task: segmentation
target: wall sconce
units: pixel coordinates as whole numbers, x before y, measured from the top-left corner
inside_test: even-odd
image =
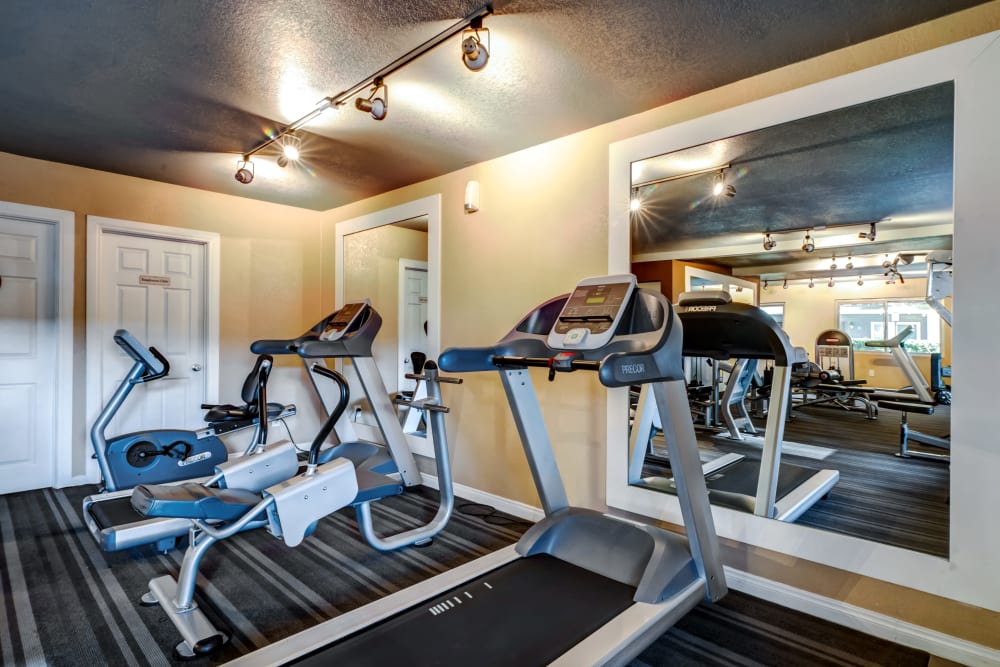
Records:
[[[466,214],[477,212],[480,207],[480,186],[478,181],[472,180],[467,183],[465,190],[464,209]]]
[[[376,77],[373,81],[373,85],[370,93],[367,99],[360,97],[355,100],[355,105],[358,110],[369,113],[377,122],[382,120],[387,116],[388,101],[388,88],[381,77]],[[376,97],[380,89],[382,92],[382,97]]]

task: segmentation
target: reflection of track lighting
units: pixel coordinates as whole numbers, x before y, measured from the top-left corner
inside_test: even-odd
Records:
[[[886,253],[884,257],[884,259],[881,265],[884,268],[888,268],[892,266],[892,261],[891,263],[888,257],[888,253]]]
[[[876,223],[872,221],[868,232],[859,232],[858,237],[860,239],[865,239],[869,241],[875,241],[876,237]]]
[[[763,282],[763,288],[762,288],[765,292],[768,288],[768,282],[769,281],[765,280]]]
[[[243,159],[238,161],[237,168],[235,175],[235,179],[242,184],[248,184],[252,182],[254,177],[254,165],[252,161],[245,156]]]
[[[832,271],[837,269],[836,257],[834,254],[831,259],[830,271],[831,270]]]
[[[859,273],[859,279],[858,277],[857,284],[858,286],[862,286],[864,283],[864,282],[861,275]]]
[[[809,288],[814,288],[814,283],[813,278],[810,277],[808,285]]]
[[[835,284],[833,276],[832,275],[829,279],[828,284],[827,282],[828,287],[834,287],[834,283]]]
[[[851,255],[848,255],[847,262],[845,266],[846,269],[849,270],[853,269],[854,267],[852,260]]]
[[[722,196],[731,197],[735,197],[735,188],[733,185],[726,183],[725,170],[720,170],[715,179],[712,192],[717,197]]]
[[[786,279],[784,279],[782,287],[784,288],[782,289],[788,289],[788,280]]]
[[[810,253],[815,250],[815,244],[808,230],[805,235],[801,249],[805,252]]]
[[[765,233],[763,241],[763,248],[765,251],[769,251],[775,248],[777,244],[776,240],[773,239],[770,233]]]
[[[359,97],[355,101],[355,105],[358,110],[369,113],[374,120],[381,121],[386,117],[388,105],[388,88],[381,77],[376,77],[373,81],[373,86],[367,99]],[[376,96],[380,90],[383,92],[381,97]]]
[[[464,32],[461,46],[462,52],[462,61],[469,70],[474,71],[478,71],[485,67],[489,59],[489,48],[482,43],[480,35],[481,29],[485,34],[488,42],[489,38],[489,30],[482,27],[482,18],[474,19],[470,24],[470,29]]]

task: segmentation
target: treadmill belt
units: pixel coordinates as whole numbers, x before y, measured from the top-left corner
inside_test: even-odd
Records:
[[[104,500],[95,503],[89,507],[89,513],[102,529],[114,526],[119,526],[145,520],[144,516],[138,513],[131,505],[131,495],[108,500]]]
[[[289,664],[316,667],[330,665],[372,666],[401,665],[468,665],[477,667],[543,665],[549,663],[632,605],[634,588],[547,555],[543,554],[516,560],[390,618],[342,641],[309,654]]]
[[[711,491],[718,491],[743,494],[754,497],[756,493],[760,470],[759,461],[744,460],[710,475],[706,480],[707,485]],[[789,494],[816,474],[815,470],[788,464],[782,464],[779,468],[776,496],[779,499]]]

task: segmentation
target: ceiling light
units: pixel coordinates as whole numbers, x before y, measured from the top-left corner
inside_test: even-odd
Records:
[[[847,259],[847,262],[845,266],[846,269],[849,270],[853,269],[854,267],[851,256],[850,254]]]
[[[805,252],[810,253],[815,250],[815,244],[811,236],[807,230],[805,235],[801,249]]]
[[[722,196],[731,197],[735,197],[735,186],[726,183],[725,170],[720,170],[714,181],[712,192],[717,197]]]
[[[463,39],[461,45],[463,63],[470,71],[479,71],[485,67],[489,59],[489,48],[482,43],[480,31],[484,32],[488,42],[489,40],[489,30],[482,27],[482,17],[471,21],[468,31],[463,32]]]
[[[788,281],[787,279],[788,278],[784,279],[782,287],[784,288],[782,289],[788,289]]]
[[[281,154],[277,159],[277,164],[283,168],[287,166],[289,162],[293,162],[298,160],[300,156],[300,141],[298,137],[288,133],[282,140]]]
[[[235,179],[242,184],[248,184],[252,182],[254,177],[254,163],[247,157],[245,157],[237,162],[237,170],[235,174]]]
[[[374,120],[381,121],[386,117],[388,104],[388,90],[381,77],[376,77],[373,82],[371,91],[367,99],[360,97],[355,100],[355,105],[358,110],[369,113]],[[377,93],[382,90],[382,96],[378,98]]]
[[[859,232],[858,237],[860,239],[865,239],[869,241],[875,241],[876,237],[876,223],[872,221],[868,232]]]
[[[765,233],[763,243],[763,248],[765,251],[769,251],[775,248],[777,244],[777,241],[773,239],[770,233]]]

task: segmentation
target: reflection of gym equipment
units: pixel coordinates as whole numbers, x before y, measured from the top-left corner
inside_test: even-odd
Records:
[[[634,276],[611,276],[583,281],[571,295],[558,296],[534,309],[494,347],[446,350],[439,359],[442,369],[452,372],[499,372],[545,515],[515,544],[238,659],[233,665],[270,665],[304,660],[313,665],[397,665],[415,662],[438,665],[625,664],[703,599],[716,600],[727,592],[718,544],[700,470],[681,364],[681,331],[671,306],[660,293],[635,288]],[[544,367],[552,379],[562,372],[596,371],[600,382],[609,388],[651,383],[678,472],[681,510],[687,536],[570,506],[558,470],[528,367]]]
[[[897,455],[903,457],[913,457],[946,461],[950,460],[950,454],[909,450],[910,441],[950,451],[950,436],[939,437],[912,429],[908,422],[908,413],[929,415],[934,413],[935,405],[947,405],[951,403],[951,392],[940,383],[940,354],[931,354],[932,377],[937,378],[935,386],[928,384],[903,343],[912,334],[913,328],[907,325],[899,334],[891,339],[880,341],[866,341],[866,347],[888,349],[910,383],[904,390],[894,392],[878,390],[873,391],[869,398],[877,402],[880,408],[895,410],[901,412],[900,433],[900,449]]]
[[[177,657],[191,658],[209,654],[226,642],[226,636],[215,628],[193,600],[201,560],[210,546],[241,531],[265,527],[292,548],[313,532],[318,520],[349,504],[355,508],[360,533],[373,548],[385,551],[429,542],[449,521],[454,503],[444,417],[449,408],[442,406],[437,366],[428,360],[419,379],[428,387],[429,397],[411,407],[427,412],[437,468],[440,502],[437,512],[426,524],[384,536],[375,531],[370,503],[402,493],[405,487],[422,482],[371,354],[372,341],[382,322],[377,312],[367,303],[347,304],[329,318],[329,326],[313,340],[299,341],[296,352],[305,358],[350,358],[399,472],[399,479],[375,472],[372,463],[381,460],[377,454],[354,464],[350,458],[367,443],[342,443],[333,448],[321,449],[350,400],[347,382],[340,373],[316,364],[313,371],[334,380],[340,388],[340,399],[311,445],[306,470],[295,477],[295,467],[283,477],[269,476],[266,485],[257,480],[249,486],[227,476],[226,488],[209,488],[198,485],[136,487],[131,502],[146,515],[172,519],[183,517],[191,527],[189,545],[176,580],[168,574],[151,580],[142,604],[161,606],[184,640],[175,649]],[[297,462],[295,446],[287,442],[272,447],[272,467],[286,471]],[[282,341],[257,341],[258,349],[275,346]],[[344,455],[323,463],[332,449]]]
[[[867,397],[871,390],[864,387],[866,380],[854,380],[853,344],[849,336],[840,330],[826,330],[819,335],[816,342],[816,363],[808,362],[794,367],[792,375],[793,397],[792,409],[815,406],[832,407],[848,411],[860,411],[865,413],[867,419],[877,419],[877,405]]]
[[[208,427],[199,431],[173,430],[154,430],[120,435],[107,440],[104,432],[135,385],[165,377],[170,366],[155,348],[146,348],[125,330],[117,330],[114,340],[136,362],[104,408],[91,429],[91,439],[104,481],[105,491],[83,498],[83,515],[88,528],[104,551],[116,551],[154,542],[159,550],[171,549],[176,539],[188,531],[184,522],[150,521],[135,513],[130,504],[131,487],[141,482],[163,483],[209,476],[228,456],[228,451],[217,435],[238,431],[252,426],[257,429],[243,456],[263,448],[267,438],[267,423],[295,415],[295,406],[266,402],[266,385],[272,363],[270,356],[260,356],[244,382],[241,395],[245,405],[204,405]],[[263,421],[258,416],[263,413],[268,416]]]
[[[754,306],[732,302],[728,292],[704,292],[682,293],[677,309],[684,331],[684,348],[686,353],[718,359],[773,359],[770,402],[760,461],[744,458],[709,475],[705,480],[713,502],[763,516],[792,522],[827,493],[840,478],[837,470],[817,471],[781,462],[781,453],[790,387],[790,367],[797,356],[786,334],[768,314]],[[630,471],[630,484],[674,492],[674,481],[660,477],[640,477],[645,448],[633,447]]]

